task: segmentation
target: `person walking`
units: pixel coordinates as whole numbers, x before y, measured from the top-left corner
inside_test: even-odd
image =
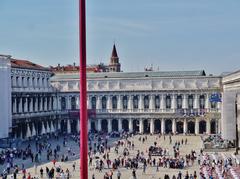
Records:
[[[117,179],[120,179],[121,177],[121,173],[119,169],[117,172]]]

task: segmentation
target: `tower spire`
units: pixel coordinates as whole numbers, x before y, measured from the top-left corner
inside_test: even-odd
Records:
[[[110,71],[120,72],[121,70],[121,66],[119,62],[119,58],[117,52],[115,42],[114,42],[111,56],[110,61],[110,65],[109,63],[110,68],[109,72]]]

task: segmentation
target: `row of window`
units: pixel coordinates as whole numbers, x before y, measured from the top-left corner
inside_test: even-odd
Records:
[[[187,99],[188,107],[188,109],[193,109],[194,105],[194,100],[193,95],[189,95]],[[204,95],[201,95],[199,98],[199,108],[201,109],[205,109],[205,104],[206,100]],[[177,109],[182,109],[183,101],[182,97],[180,94],[176,99],[176,105]],[[133,99],[133,109],[139,109],[139,98],[138,96],[134,96]],[[143,99],[143,104],[144,109],[149,109],[149,97],[147,96],[146,95]],[[166,109],[171,109],[172,105],[170,96],[166,96],[165,105],[166,105]],[[154,105],[155,109],[160,109],[160,97],[158,96],[156,96],[154,100]],[[101,108],[103,109],[107,109],[107,97],[105,96],[103,96],[101,102]],[[122,108],[124,109],[128,109],[128,98],[129,97],[125,96],[123,98]],[[97,101],[96,97],[92,97],[91,100],[91,107],[92,109],[96,109]],[[76,99],[77,98],[73,97],[71,99],[71,108],[72,110],[76,109],[77,104],[76,103]],[[115,96],[113,97],[112,98],[112,109],[117,109],[117,97]],[[61,107],[64,111],[66,108],[66,99],[67,98],[63,97],[61,99]],[[213,109],[217,108],[217,103],[215,102],[211,102],[211,106],[209,106]]]

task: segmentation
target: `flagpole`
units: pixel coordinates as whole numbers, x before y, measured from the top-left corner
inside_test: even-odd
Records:
[[[86,9],[85,11],[86,5],[85,0],[79,0],[79,40],[80,60],[80,111],[80,179],[88,179],[88,136],[87,117],[87,103],[86,76]]]

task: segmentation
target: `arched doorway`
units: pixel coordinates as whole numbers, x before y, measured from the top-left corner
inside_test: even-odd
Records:
[[[112,131],[118,131],[118,121],[115,119],[113,119],[112,122]]]
[[[95,131],[94,132],[96,131],[95,122],[93,120],[91,123],[91,131]]]
[[[176,130],[178,134],[182,134],[183,132],[183,122],[181,121],[177,121],[176,124]]]
[[[166,134],[171,133],[172,133],[172,121],[169,119],[168,118],[165,122],[165,130]]]
[[[71,120],[71,124],[70,122],[71,126],[71,133],[75,133],[76,135],[77,131],[77,124],[78,126],[77,121],[79,119],[74,119],[76,120]]]
[[[143,133],[150,133],[150,124],[148,120],[149,119],[145,119],[143,122]]]
[[[133,132],[139,132],[139,120],[135,120],[137,119],[133,120]]]
[[[101,130],[106,133],[108,132],[108,121],[104,119],[101,121]]]
[[[63,120],[61,120],[61,132],[63,133],[67,132],[67,122],[66,122]]]
[[[194,134],[195,132],[195,123],[193,121],[189,121],[187,124],[188,132],[190,134]]]
[[[206,121],[203,120],[199,122],[199,133],[201,134],[206,133]]]
[[[158,119],[157,118],[154,122],[154,132],[157,133],[161,133],[161,121]]]
[[[125,131],[129,131],[129,121],[127,119],[123,119],[125,120],[122,120],[122,129]]]
[[[215,119],[214,118],[211,122],[211,132],[210,130],[211,134],[216,134],[217,132],[217,125],[215,124],[217,124]]]

